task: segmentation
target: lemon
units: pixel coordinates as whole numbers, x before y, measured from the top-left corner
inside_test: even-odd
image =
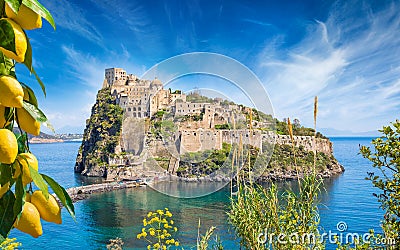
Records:
[[[51,222],[58,224],[62,224],[61,213],[61,209],[58,204],[54,197],[51,195],[49,195],[49,199],[47,201],[42,192],[43,191],[36,191],[32,194],[31,199],[31,203],[35,205],[39,212],[42,219],[46,221]]]
[[[15,48],[16,52],[11,51],[6,49],[0,46],[0,50],[5,56],[18,62],[24,62],[25,58],[25,54],[27,49],[27,39],[25,35],[25,34],[20,26],[12,20],[8,18],[2,18],[1,20],[5,20],[9,23],[10,23],[14,32],[14,36]]]
[[[2,198],[4,194],[8,191],[10,184],[10,182],[8,182],[4,185],[0,185],[0,199]]]
[[[25,131],[30,134],[37,136],[40,134],[40,123],[33,118],[26,110],[22,108],[18,108],[16,111],[18,120],[18,123],[21,129]]]
[[[19,10],[17,14],[10,8],[8,4],[6,4],[5,8],[5,12],[7,16],[19,24],[23,29],[30,30],[43,27],[42,26],[42,21],[41,16],[36,13],[26,6],[25,5],[21,5]]]
[[[0,76],[0,104],[7,107],[11,107],[22,108],[23,104],[23,100],[24,94],[23,89],[21,85],[15,78],[8,76]]]
[[[18,145],[17,140],[15,136],[10,130],[6,129],[0,129],[0,162],[6,164],[12,164],[15,160],[18,153]]]
[[[40,216],[39,212],[35,206],[31,203],[29,202],[25,202],[22,213],[19,219],[14,223],[14,227],[19,230],[32,236],[36,238],[42,235],[42,226],[40,220]]]
[[[19,167],[21,167],[23,171],[22,182],[23,186],[25,186],[29,183],[32,182],[32,177],[31,179],[30,171],[28,165],[26,161],[28,161],[29,164],[33,169],[38,170],[38,163],[37,159],[33,154],[29,153],[22,153],[17,156],[17,160],[19,164]],[[14,174],[15,178],[19,176],[19,175],[16,170],[16,173]],[[19,173],[21,172],[19,169]],[[25,157],[26,159],[26,160],[24,159]]]

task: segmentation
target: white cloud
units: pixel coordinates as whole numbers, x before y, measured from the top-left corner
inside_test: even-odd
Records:
[[[341,129],[350,129],[354,131],[365,131],[377,129],[396,118],[400,107],[400,60],[398,56],[400,52],[400,17],[397,11],[400,7],[400,3],[394,3],[383,9],[373,12],[365,3],[359,4],[363,7],[350,6],[344,2],[335,4],[327,20],[309,24],[307,36],[301,41],[283,52],[281,44],[286,38],[282,35],[273,39],[266,46],[259,59],[259,73],[269,92],[278,117],[298,117],[308,125],[312,124],[312,106],[314,96],[318,94],[320,102],[320,126]]]
[[[103,38],[101,34],[93,24],[89,20],[85,18],[85,11],[75,4],[70,1],[66,0],[62,0],[52,1],[44,0],[42,5],[46,6],[52,14],[57,26],[59,26],[77,33],[83,37],[101,46]]]

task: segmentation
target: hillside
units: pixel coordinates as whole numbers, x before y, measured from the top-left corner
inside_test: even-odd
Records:
[[[297,120],[294,124],[293,129],[295,136],[295,147],[293,148],[289,137],[286,123],[254,109],[216,98],[210,98],[194,92],[184,97],[181,92],[168,92],[182,96],[184,100],[176,100],[171,108],[167,107],[159,110],[149,117],[142,118],[132,117],[128,111],[136,106],[120,106],[121,98],[117,95],[112,95],[109,86],[99,91],[84,133],[84,137],[76,161],[75,172],[90,176],[102,176],[111,179],[130,179],[157,176],[162,172],[187,178],[197,178],[206,176],[218,170],[231,161],[232,148],[243,144],[245,149],[250,150],[252,164],[257,163],[265,173],[260,175],[260,180],[275,179],[294,179],[297,175],[296,169],[300,168],[299,175],[309,172],[313,163],[313,141],[314,129],[302,127]],[[343,167],[337,162],[332,153],[332,143],[319,132],[316,139],[317,159],[317,170],[320,176],[327,177],[338,174],[344,171]],[[190,109],[188,113],[184,108],[186,104]],[[295,165],[294,155],[296,155],[297,168]]]

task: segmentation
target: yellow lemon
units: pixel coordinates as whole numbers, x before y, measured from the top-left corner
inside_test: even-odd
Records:
[[[21,85],[15,78],[8,76],[0,76],[0,104],[7,107],[11,107],[22,108],[23,106],[23,101],[24,93],[23,89]]]
[[[0,105],[0,128],[2,128],[10,124],[10,122],[6,122],[5,113],[5,111],[6,107],[2,105]]]
[[[40,134],[40,122],[36,121],[26,110],[22,108],[18,108],[16,111],[18,120],[18,123],[21,129],[25,131],[30,134],[37,136]]]
[[[2,186],[0,184],[0,198],[2,198],[4,194],[8,191],[10,184],[10,182],[7,182],[6,184]]]
[[[23,29],[30,30],[43,27],[42,26],[42,21],[41,16],[36,13],[26,6],[25,5],[21,5],[19,10],[17,14],[10,8],[8,4],[6,4],[5,7],[5,12],[7,16],[19,24]]]
[[[24,62],[25,58],[25,54],[27,49],[27,39],[25,35],[25,34],[20,26],[12,20],[8,18],[2,18],[1,20],[5,20],[11,25],[14,32],[14,36],[15,48],[16,52],[11,51],[6,49],[2,47],[0,47],[0,51],[7,57],[21,63]]]
[[[17,140],[15,136],[10,130],[6,129],[0,129],[0,162],[6,164],[12,164],[15,160],[18,153],[18,145]]]
[[[58,224],[62,224],[61,213],[61,209],[58,204],[55,198],[51,195],[49,195],[49,199],[47,201],[42,192],[43,191],[36,191],[32,194],[31,199],[31,203],[35,205],[39,212],[42,219],[46,221],[51,222]]]
[[[22,213],[19,219],[14,223],[14,227],[19,230],[32,236],[36,238],[42,235],[42,226],[40,220],[40,216],[39,212],[35,206],[31,203],[29,202],[25,202]]]
[[[32,180],[30,173],[29,167],[27,163],[27,160],[29,164],[33,169],[38,170],[38,163],[37,159],[33,154],[29,153],[22,153],[17,156],[17,160],[19,164],[19,167],[21,167],[23,171],[22,182],[23,186],[25,186],[29,183],[33,181]],[[17,177],[20,175],[18,174],[16,177]],[[15,173],[14,177],[16,175]]]

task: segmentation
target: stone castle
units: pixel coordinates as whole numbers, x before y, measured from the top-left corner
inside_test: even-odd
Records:
[[[223,143],[239,143],[240,140],[245,144],[250,144],[261,149],[263,142],[287,144],[291,143],[289,137],[278,135],[271,131],[264,131],[260,128],[267,128],[270,124],[260,121],[252,121],[249,126],[249,120],[245,115],[252,112],[250,108],[228,102],[218,98],[215,98],[212,103],[208,102],[192,102],[188,101],[187,95],[178,90],[164,89],[161,81],[156,78],[152,80],[140,79],[136,76],[131,74],[127,74],[125,70],[120,68],[110,68],[105,70],[105,79],[103,84],[103,88],[111,88],[111,94],[117,99],[117,104],[123,108],[125,118],[134,118],[137,120],[144,120],[153,116],[159,111],[163,110],[169,113],[174,119],[186,116],[197,116],[200,118],[195,121],[191,120],[177,122],[178,128],[172,139],[178,155],[187,152],[192,152],[201,151],[209,149],[221,149]],[[121,145],[123,151],[129,152],[135,155],[140,155],[145,147],[145,138],[140,136],[135,137],[140,140],[139,144],[132,143],[132,139],[126,138],[129,136],[123,136]],[[307,136],[302,137],[298,136],[296,140],[297,146],[303,146],[308,150],[312,150],[312,138]],[[328,154],[332,154],[332,148],[330,143],[326,143],[322,138],[316,141],[318,150]],[[223,129],[216,129],[216,125],[241,124],[242,126],[237,128]],[[140,133],[146,134],[148,128],[143,128]],[[130,125],[134,126],[141,124],[136,122]]]
[[[258,148],[262,154],[264,149],[269,151],[274,144],[291,145],[293,140],[287,135],[275,134],[273,117],[257,112],[250,108],[217,98],[212,99],[202,96],[198,93],[185,94],[178,90],[164,89],[163,83],[159,79],[149,80],[143,79],[131,74],[120,68],[110,68],[105,70],[105,77],[102,90],[98,94],[91,116],[88,120],[82,145],[78,153],[75,171],[88,176],[101,176],[109,178],[126,179],[131,179],[139,176],[144,177],[175,174],[180,166],[181,156],[188,152],[222,149],[224,143],[250,145]],[[332,144],[329,139],[315,138],[308,136],[294,136],[295,146],[311,152],[314,148],[319,152],[332,156]],[[109,126],[110,113],[105,109],[111,105],[118,105],[124,111],[121,123],[112,123],[116,126]],[[158,124],[167,124],[164,129]],[[339,172],[343,171],[340,167],[336,168]],[[103,150],[106,145],[108,150]]]

